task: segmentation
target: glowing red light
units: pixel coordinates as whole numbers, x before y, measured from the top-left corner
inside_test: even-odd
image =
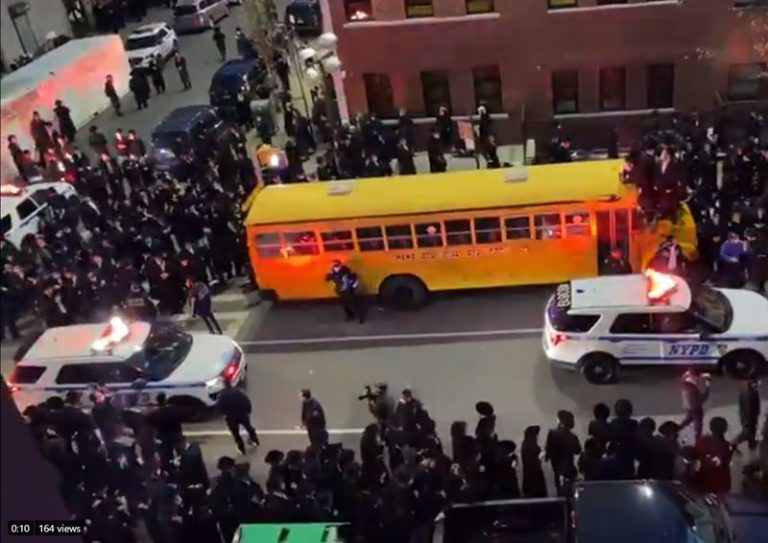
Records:
[[[127,337],[130,331],[128,325],[120,317],[113,317],[104,331],[100,338],[93,342],[92,347],[95,350],[103,350],[114,344],[118,343]]]
[[[677,285],[673,277],[656,271],[652,269],[648,269],[645,273],[648,283],[648,298],[652,301],[657,301],[662,299],[670,294],[675,290]]]
[[[565,334],[559,333],[552,333],[550,336],[550,340],[553,346],[557,346],[560,344],[565,342],[568,338]]]

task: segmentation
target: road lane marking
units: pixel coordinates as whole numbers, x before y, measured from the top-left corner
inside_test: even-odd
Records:
[[[199,437],[197,438],[211,437],[232,436],[228,430],[185,430],[183,432],[185,437]],[[259,430],[257,427],[257,434],[267,436],[306,436],[307,432],[303,429],[287,429]],[[329,435],[354,435],[363,434],[364,428],[345,428],[343,429],[331,429],[327,430]]]
[[[237,342],[242,346],[257,346],[303,344],[315,344],[345,342],[357,342],[391,340],[428,339],[472,337],[482,337],[538,334],[542,332],[543,328],[526,328],[522,329],[491,330],[483,331],[468,331],[403,334],[389,334],[358,336],[345,336],[310,338],[281,339],[273,340],[249,340]]]

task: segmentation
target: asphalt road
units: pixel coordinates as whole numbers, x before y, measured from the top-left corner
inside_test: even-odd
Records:
[[[130,93],[122,99],[124,116],[118,118],[110,108],[93,119],[89,125],[80,129],[81,139],[86,138],[88,126],[97,125],[111,141],[116,128],[135,129],[148,145],[151,132],[161,119],[176,108],[189,105],[209,104],[208,89],[212,75],[220,65],[218,52],[212,39],[211,30],[195,34],[184,34],[179,36],[179,49],[187,60],[192,86],[191,91],[184,91],[176,70],[171,61],[165,66],[166,94],[160,95],[150,94],[149,108],[139,111]],[[243,15],[245,7],[241,6],[230,6],[230,15],[218,24],[227,37],[227,56],[234,59],[238,54],[234,37],[236,27],[248,28]],[[152,8],[141,23],[131,22],[121,33],[125,38],[135,26],[155,22],[165,22],[172,23],[172,10],[164,8]],[[278,13],[283,13],[288,0],[276,0]]]
[[[365,384],[387,382],[396,396],[403,387],[410,386],[430,411],[447,446],[449,442],[449,427],[454,420],[465,420],[473,429],[476,418],[474,404],[483,399],[496,406],[498,435],[520,442],[526,425],[537,424],[544,430],[554,426],[558,409],[568,409],[577,416],[577,430],[583,437],[595,403],[601,401],[611,405],[619,398],[632,399],[637,417],[651,416],[660,422],[682,418],[678,370],[631,370],[623,373],[619,383],[609,386],[590,386],[580,375],[551,367],[542,355],[540,330],[547,289],[536,288],[453,294],[439,298],[422,311],[402,314],[372,307],[369,320],[363,325],[343,322],[340,309],[334,304],[299,304],[259,308],[260,316],[242,329],[239,339],[248,354],[249,372],[246,389],[254,405],[254,425],[263,432],[261,447],[242,460],[250,462],[256,476],[265,473],[264,456],[270,449],[303,449],[308,442],[299,425],[299,388],[309,387],[324,406],[332,439],[356,450],[360,431],[372,420],[364,403],[357,400]],[[200,440],[211,466],[223,454],[233,455],[236,451],[221,422],[215,419],[189,427],[192,438]],[[738,423],[737,400],[738,384],[726,377],[715,377],[706,416],[725,416],[735,433]]]

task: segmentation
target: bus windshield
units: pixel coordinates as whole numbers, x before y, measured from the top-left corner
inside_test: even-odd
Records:
[[[733,310],[731,305],[726,296],[720,292],[712,288],[704,286],[695,292],[691,304],[690,311],[696,318],[712,328],[719,333],[725,332],[730,328],[733,317]]]

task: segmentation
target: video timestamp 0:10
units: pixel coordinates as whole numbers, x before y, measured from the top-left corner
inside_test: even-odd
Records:
[[[80,536],[85,534],[85,524],[83,521],[71,520],[53,520],[49,521],[29,520],[13,521],[9,521],[7,525],[7,536]]]

